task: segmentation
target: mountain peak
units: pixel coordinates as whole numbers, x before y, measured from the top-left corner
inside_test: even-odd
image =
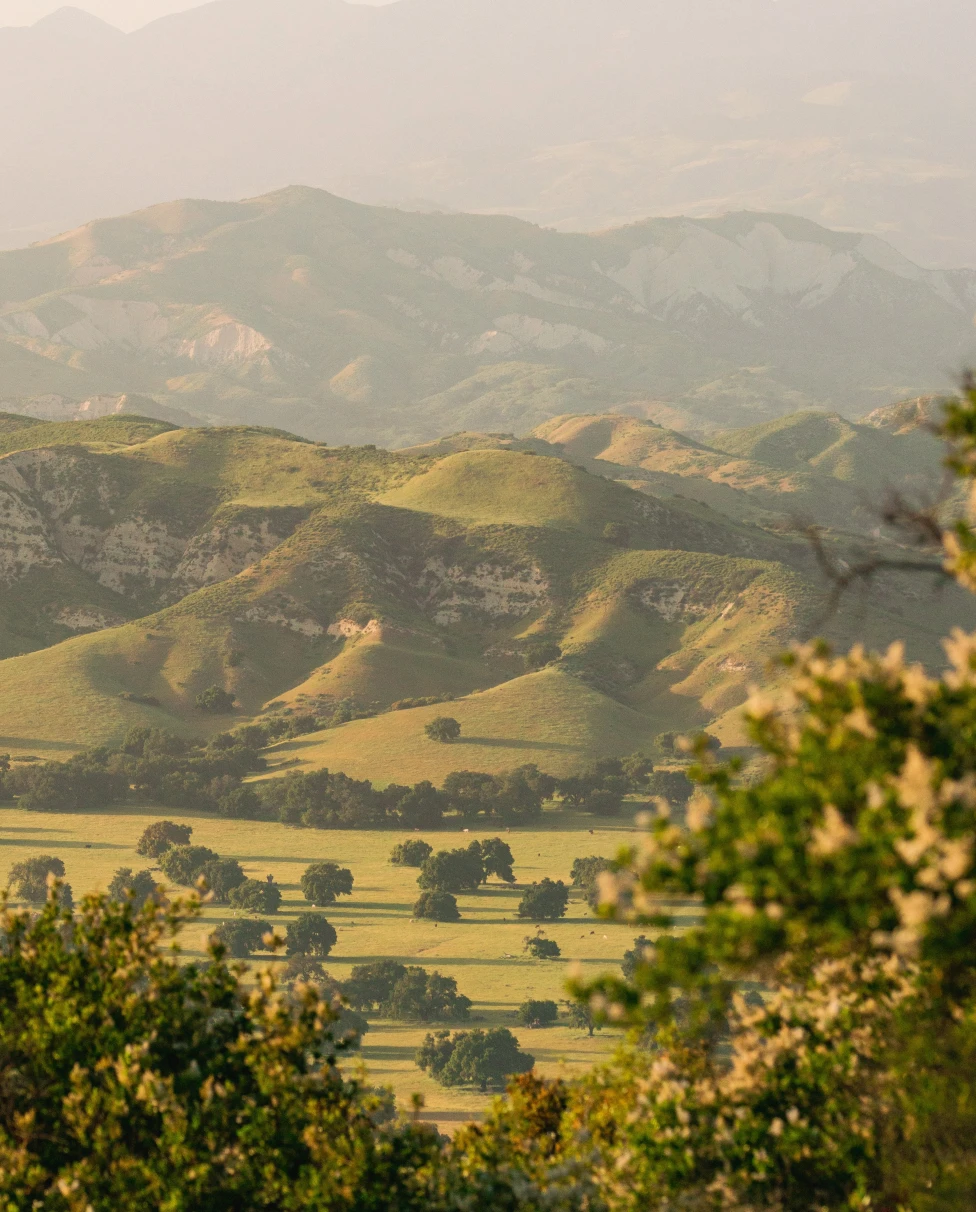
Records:
[[[122,36],[122,32],[114,26],[85,10],[72,6],[63,6],[34,23],[30,28],[49,33],[72,36],[97,34],[103,36],[107,34]]]

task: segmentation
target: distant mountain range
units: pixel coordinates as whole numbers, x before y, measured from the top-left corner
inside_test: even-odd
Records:
[[[807,407],[855,417],[892,401],[947,389],[953,371],[976,358],[976,270],[923,271],[874,236],[832,232],[799,218],[742,213],[715,220],[657,219],[598,234],[563,234],[505,217],[419,214],[365,206],[297,187],[243,203],[179,202],[92,224],[45,243],[0,255],[0,403],[11,412],[55,419],[137,411],[179,424],[245,422],[279,427],[325,441],[404,446],[458,430],[523,431],[561,413],[621,411],[697,433],[752,424]]]
[[[0,246],[16,246],[85,221],[180,196],[237,198],[300,182],[372,203],[426,198],[433,207],[504,212],[563,229],[598,229],[655,214],[709,215],[743,209],[797,213],[826,225],[881,234],[921,264],[976,265],[976,93],[971,60],[976,10],[962,0],[529,0],[404,0],[377,8],[329,0],[218,0],[157,21],[128,36],[72,7],[27,28],[0,32],[0,156]]]

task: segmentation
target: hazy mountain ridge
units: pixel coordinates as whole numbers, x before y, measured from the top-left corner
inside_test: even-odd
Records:
[[[294,188],[239,204],[183,201],[87,226],[40,245],[0,255],[0,397],[10,411],[64,418],[126,411],[125,394],[152,398],[164,419],[274,424],[318,438],[401,445],[430,439],[453,429],[527,429],[555,415],[615,409],[705,431],[814,407],[856,416],[893,399],[942,388],[947,370],[975,355],[976,270],[924,271],[873,237],[837,233],[789,216],[738,214],[715,220],[657,219],[594,235],[556,233],[511,218],[420,214],[361,206],[315,190]]]
[[[702,215],[740,209],[793,211],[834,226],[887,234],[914,259],[946,265],[976,264],[974,96],[966,48],[972,45],[974,13],[954,0],[823,1],[815,6],[766,0],[700,0],[679,6],[621,0],[411,0],[377,8],[348,5],[337,0],[223,0],[163,19],[127,36],[67,10],[28,30],[0,30],[0,102],[19,119],[0,130],[0,155],[7,169],[0,225],[14,245],[82,221],[180,195],[239,197],[299,181],[368,201],[421,197],[457,210],[498,210],[566,228],[601,228],[654,213]]]

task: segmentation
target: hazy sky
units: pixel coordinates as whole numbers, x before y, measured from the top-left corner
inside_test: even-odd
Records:
[[[86,0],[73,6],[96,15],[122,29],[131,30],[161,16],[195,7],[205,0],[148,0]],[[66,6],[59,0],[0,0],[0,25],[27,25],[56,10]],[[383,4],[392,0],[348,0],[352,3]]]

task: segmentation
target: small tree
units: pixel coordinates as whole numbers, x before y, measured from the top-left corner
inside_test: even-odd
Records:
[[[156,895],[156,881],[151,871],[143,869],[134,875],[130,867],[118,868],[108,887],[108,895],[114,902],[121,902],[131,895],[135,909],[141,909],[149,898]]]
[[[632,949],[625,952],[621,965],[624,977],[627,981],[632,981],[639,967],[646,964],[653,955],[653,944],[646,936],[641,935],[634,939],[634,945]]]
[[[558,959],[561,953],[558,945],[555,941],[536,936],[527,936],[524,940],[523,950],[533,958],[542,959]]]
[[[196,708],[210,714],[227,714],[233,711],[236,700],[234,695],[226,691],[215,683],[196,696]]]
[[[226,904],[232,891],[242,885],[246,878],[240,863],[234,859],[217,857],[201,865],[197,878],[202,877],[205,881],[214,901]]]
[[[599,874],[613,869],[612,861],[600,856],[587,856],[589,857],[575,859],[571,871],[572,886],[583,891],[588,904],[595,909],[599,899]]]
[[[477,1085],[484,1092],[491,1086],[502,1088],[511,1074],[528,1072],[535,1065],[534,1057],[520,1051],[517,1040],[507,1028],[495,1028],[488,1031],[478,1030],[457,1033],[452,1040],[445,1032],[427,1036],[417,1055],[417,1063],[445,1086]]]
[[[477,846],[485,881],[490,875],[495,875],[505,883],[514,883],[515,879],[513,870],[514,858],[509,845],[500,838],[496,837],[472,843],[470,850]]]
[[[18,862],[10,870],[10,882],[16,894],[20,899],[37,904],[46,902],[48,898],[48,874],[61,879],[65,874],[65,866],[62,860],[54,856],[39,856]]]
[[[335,930],[322,915],[311,913],[302,913],[288,927],[286,937],[286,947],[289,955],[300,954],[323,958],[328,956],[337,941],[337,935]]]
[[[413,910],[413,917],[417,919],[423,919],[441,922],[453,922],[461,919],[456,899],[452,894],[446,892],[430,891],[424,891],[414,905]]]
[[[184,846],[188,844],[193,831],[191,826],[176,824],[167,820],[153,821],[143,832],[136,847],[137,853],[144,857],[159,858],[168,850],[175,846]]]
[[[237,959],[247,959],[253,952],[268,949],[263,937],[271,931],[270,925],[266,922],[249,919],[240,919],[223,923],[211,934],[211,939],[216,943],[226,948],[229,957]]]
[[[458,721],[450,717],[438,717],[426,724],[425,733],[428,739],[443,743],[451,743],[459,739],[461,735],[461,727]]]
[[[408,839],[394,847],[390,857],[390,862],[395,865],[419,868],[433,852],[433,847],[428,843],[420,839]]]
[[[517,912],[519,917],[535,921],[557,920],[565,915],[568,906],[569,892],[563,881],[554,881],[546,877],[526,890],[521,899]]]
[[[251,913],[277,914],[282,901],[282,894],[278,885],[271,881],[261,881],[253,879],[246,879],[230,891],[228,899],[232,907]]]
[[[604,526],[602,534],[605,541],[615,546],[625,548],[629,545],[630,539],[630,529],[626,524],[619,522],[609,522]]]
[[[354,881],[350,870],[339,867],[337,863],[326,861],[312,864],[308,867],[301,878],[301,888],[304,898],[315,906],[324,907],[335,903],[339,895],[351,895]]]
[[[454,893],[477,890],[484,879],[484,870],[478,843],[474,843],[472,847],[450,851],[441,851],[425,860],[418,877],[418,886],[424,891],[444,891]]]
[[[518,1020],[521,1025],[532,1028],[548,1027],[554,1025],[558,1018],[558,1007],[555,1001],[547,1000],[534,1000],[530,999],[521,1004],[518,1011]]]
[[[594,1031],[602,1030],[602,1023],[596,1020],[588,1002],[569,1001],[564,1003],[566,1007],[568,1023],[572,1027],[579,1030],[586,1030],[589,1036],[593,1037]]]
[[[160,866],[165,876],[174,883],[189,887],[194,884],[206,864],[219,858],[217,854],[205,846],[178,845],[173,847],[164,853],[160,860]]]

